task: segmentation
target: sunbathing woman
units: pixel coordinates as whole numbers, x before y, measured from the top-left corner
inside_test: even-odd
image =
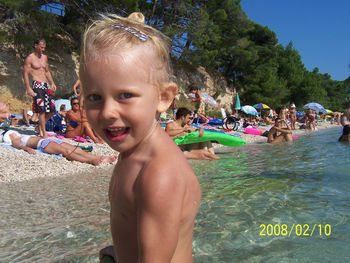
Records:
[[[78,136],[81,137],[86,138],[87,136],[91,138],[95,143],[103,143],[103,141],[101,137],[94,132],[87,120],[85,112],[83,109],[80,109],[80,103],[78,98],[72,98],[71,101],[71,105],[72,109],[71,110],[67,112],[65,119],[67,127],[66,130],[65,137],[70,138],[74,138]]]
[[[84,163],[88,163],[97,166],[103,163],[112,163],[117,159],[117,155],[105,156],[98,156],[84,151],[80,148],[64,142],[54,139],[44,139],[37,136],[23,135],[17,132],[18,131],[9,130],[3,134],[2,139],[5,143],[12,144],[13,147],[24,150],[31,154],[36,154],[35,148],[45,153],[54,154],[62,154],[66,158],[71,161],[78,161]]]

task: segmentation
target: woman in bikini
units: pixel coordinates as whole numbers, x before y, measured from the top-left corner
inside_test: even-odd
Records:
[[[72,98],[71,101],[71,105],[72,109],[71,110],[67,112],[65,119],[67,127],[66,130],[65,137],[70,138],[74,138],[78,136],[81,137],[86,138],[87,136],[91,138],[95,143],[103,143],[103,141],[101,137],[96,133],[95,133],[90,125],[87,120],[86,115],[84,110],[80,108],[80,103],[78,98]]]
[[[275,125],[270,129],[268,134],[268,138],[267,142],[270,143],[276,143],[288,141],[293,141],[292,136],[292,131],[289,125],[285,120],[281,120],[280,118],[276,118],[275,123]],[[287,128],[282,128],[282,124],[284,123],[285,124]]]

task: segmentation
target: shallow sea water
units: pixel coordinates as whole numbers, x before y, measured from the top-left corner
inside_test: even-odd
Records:
[[[296,140],[292,144],[286,143],[275,145],[265,144],[249,145],[244,147],[230,148],[225,152],[221,151],[220,155],[222,159],[215,161],[192,161],[191,165],[198,176],[202,190],[202,200],[195,226],[193,248],[194,262],[349,262],[350,222],[350,143],[337,143],[341,128],[336,128],[308,134]],[[98,262],[98,250],[111,242],[109,230],[109,211],[107,195],[109,174],[87,174],[56,178],[37,179],[26,182],[0,184],[0,262]],[[287,232],[278,231],[278,226],[287,226]],[[316,224],[312,237],[309,235]],[[269,226],[264,231],[261,225]]]

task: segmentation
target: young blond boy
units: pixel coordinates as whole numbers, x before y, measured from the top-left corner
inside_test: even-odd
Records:
[[[84,101],[87,117],[92,126],[108,144],[120,154],[110,182],[109,197],[111,208],[110,215],[113,246],[101,250],[100,257],[107,255],[113,256],[116,262],[162,262],[183,263],[192,262],[192,238],[195,218],[200,202],[200,188],[196,177],[182,152],[172,140],[158,124],[159,115],[169,107],[177,91],[176,84],[169,82],[169,62],[168,57],[169,49],[164,36],[156,30],[141,23],[143,16],[139,13],[133,13],[131,20],[112,15],[104,16],[92,24],[84,34],[80,71]]]

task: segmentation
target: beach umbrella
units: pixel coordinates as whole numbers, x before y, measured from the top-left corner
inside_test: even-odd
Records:
[[[252,106],[255,108],[258,109],[269,109],[271,108],[267,105],[262,103],[259,103]]]
[[[241,110],[245,113],[251,115],[256,115],[254,116],[258,115],[258,114],[257,110],[253,107],[249,105],[244,105],[246,106],[242,106]]]
[[[241,108],[240,100],[238,92],[236,96],[235,110],[240,110]]]
[[[315,111],[322,112],[326,113],[326,109],[320,104],[315,102],[310,102],[312,103],[309,103],[303,106],[305,107],[302,108],[314,110]]]
[[[217,107],[218,107],[218,103],[215,100],[215,99],[206,93],[200,93],[201,95],[202,101],[207,104]],[[188,96],[190,98],[195,98],[195,94],[193,93],[189,93]]]

